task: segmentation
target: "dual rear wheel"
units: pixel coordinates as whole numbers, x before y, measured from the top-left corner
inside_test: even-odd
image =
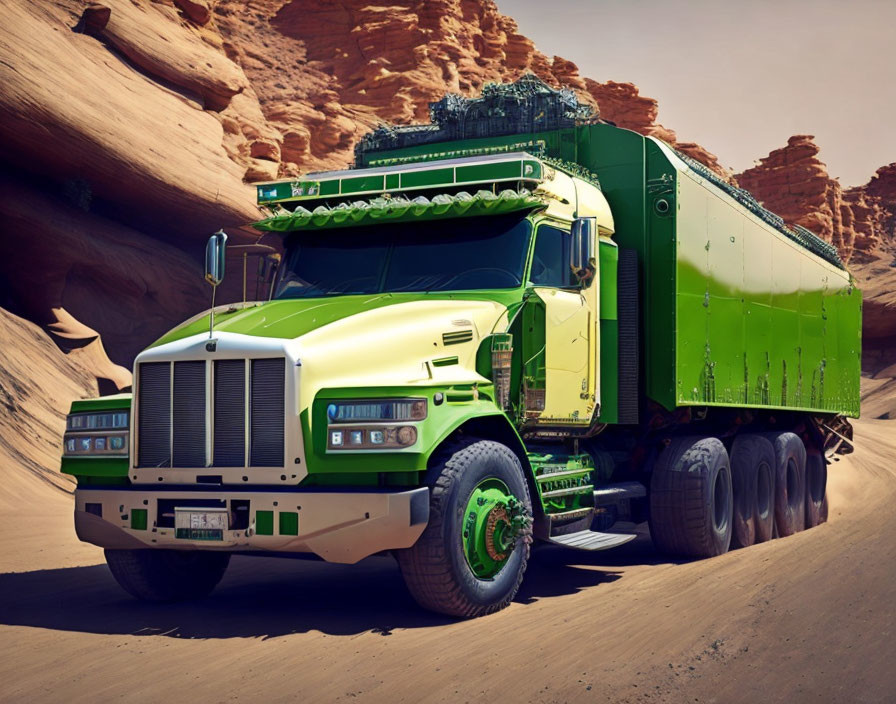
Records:
[[[672,439],[660,455],[652,474],[650,502],[650,530],[655,546],[662,552],[683,557],[704,558],[722,554],[732,547],[744,547],[779,536],[786,536],[823,522],[827,516],[826,483],[826,462],[819,452],[806,449],[801,439],[791,432],[738,435],[729,454],[720,440],[709,437],[682,437]]]

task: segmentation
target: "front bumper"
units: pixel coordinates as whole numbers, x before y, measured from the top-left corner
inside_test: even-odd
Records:
[[[75,527],[79,539],[105,548],[120,549],[160,548],[240,551],[312,553],[329,562],[354,563],[379,551],[412,547],[423,531],[429,519],[429,489],[422,488],[398,492],[277,492],[177,490],[157,491],[134,489],[78,489],[75,493]],[[214,541],[177,538],[170,517],[170,506],[193,507],[204,501],[222,502],[231,512],[230,529],[224,531],[223,539]],[[248,507],[248,526],[235,527],[232,510],[238,505]],[[290,520],[284,522],[279,514],[287,514]]]

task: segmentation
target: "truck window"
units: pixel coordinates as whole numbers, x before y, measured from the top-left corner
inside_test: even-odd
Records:
[[[538,226],[530,280],[533,285],[563,288],[570,288],[578,285],[569,264],[570,258],[571,235],[569,231],[553,226],[545,224]]]
[[[376,225],[315,232],[297,232],[287,237],[285,260],[275,298],[317,297],[388,292],[420,292],[517,288],[522,285],[526,258],[531,236],[531,225],[524,214],[515,214]]]

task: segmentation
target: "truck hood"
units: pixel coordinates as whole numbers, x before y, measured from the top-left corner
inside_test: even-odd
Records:
[[[358,387],[440,383],[471,383],[484,380],[475,372],[476,353],[483,336],[506,329],[509,309],[515,296],[507,296],[500,302],[487,297],[459,298],[460,294],[437,298],[422,294],[384,294],[369,296],[349,296],[330,299],[297,299],[276,301],[240,309],[221,307],[215,314],[215,332],[294,341],[306,373],[302,382],[309,399],[322,387]],[[208,312],[184,323],[156,342],[153,348],[208,332]]]
[[[214,331],[286,339],[296,339],[318,329],[353,316],[363,315],[381,308],[420,302],[425,305],[412,307],[415,312],[430,309],[445,310],[445,303],[449,303],[448,309],[462,311],[469,304],[477,308],[490,299],[475,298],[471,300],[459,294],[440,298],[420,293],[414,294],[375,294],[359,296],[343,296],[331,298],[289,299],[258,303],[223,305],[215,308]],[[209,331],[209,310],[187,320],[171,330],[152,344],[151,348]],[[509,296],[505,294],[499,308],[503,310],[518,296]]]

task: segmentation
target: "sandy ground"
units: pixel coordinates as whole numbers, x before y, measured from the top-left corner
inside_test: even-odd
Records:
[[[206,601],[179,605],[147,605],[132,600],[116,586],[97,548],[77,542],[71,525],[71,498],[54,489],[34,483],[17,488],[23,502],[0,511],[0,698],[4,701],[284,701],[288,700],[422,702],[458,701],[771,702],[883,702],[896,700],[896,531],[896,422],[872,419],[857,424],[859,452],[831,466],[832,511],[828,525],[703,562],[673,564],[655,555],[646,536],[617,550],[592,554],[545,546],[534,554],[523,589],[510,609],[483,619],[458,623],[422,612],[407,595],[392,559],[372,557],[353,567],[273,558],[236,558],[218,590]]]

